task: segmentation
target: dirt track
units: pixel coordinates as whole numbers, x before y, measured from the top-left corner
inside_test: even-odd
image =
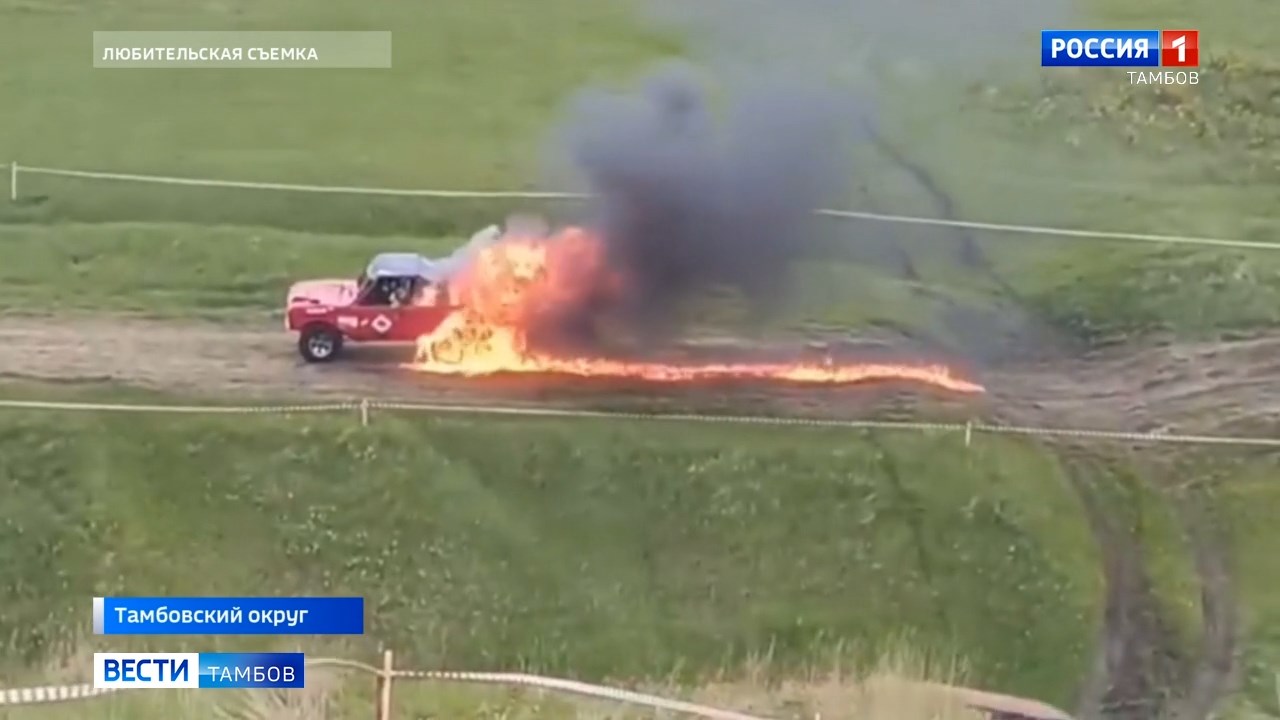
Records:
[[[1167,345],[1140,349],[1118,348],[1088,358],[1007,369],[987,383],[1000,401],[1024,408],[1030,415],[1071,421],[1072,426],[1146,431],[1199,432],[1257,431],[1280,420],[1280,335],[1229,342]]]
[[[283,329],[258,328],[238,329],[224,324],[133,320],[22,318],[0,322],[0,371],[10,377],[46,380],[117,381],[155,389],[212,393],[237,393],[249,398],[257,396],[298,396],[299,400],[367,395],[388,389],[391,378],[362,371],[360,362],[336,369],[303,366]]]
[[[405,349],[360,348],[344,360],[329,366],[308,366],[298,358],[290,335],[271,325],[246,328],[214,323],[52,318],[7,318],[0,321],[0,375],[12,378],[64,381],[111,381],[157,389],[232,397],[302,400],[367,397],[466,402],[556,402],[564,405],[594,397],[592,383],[524,379],[486,380],[428,377],[397,367],[406,358]],[[930,404],[970,415],[981,414],[1026,423],[1112,430],[1198,432],[1248,431],[1280,420],[1280,336],[1226,343],[1177,345],[1101,352],[1092,357],[979,370],[979,379],[990,392],[977,398],[947,397],[919,388]],[[757,386],[736,389],[748,405],[773,402],[798,413],[828,416],[862,416],[872,406],[881,407],[887,394],[874,389],[774,388]],[[726,394],[636,385],[630,395],[676,395],[692,405]]]
[[[1014,424],[1133,431],[1265,434],[1280,425],[1280,335],[1233,342],[1112,349],[1084,358],[986,368],[977,379],[990,389],[985,396],[949,397],[917,388],[907,393],[881,388],[786,388],[759,386],[725,389],[608,386],[608,407],[619,409],[788,414],[854,418],[894,412],[917,419],[992,417]],[[332,366],[308,366],[299,360],[290,337],[280,328],[267,325],[247,329],[212,323],[53,318],[6,318],[0,321],[0,378],[63,381],[105,381],[252,402],[265,398],[297,402],[368,397],[455,403],[527,404],[601,407],[600,386],[580,380],[549,382],[544,378],[481,381],[428,377],[399,368],[405,351],[363,350]],[[1164,679],[1165,669],[1139,667],[1161,652],[1163,640],[1136,541],[1103,507],[1093,507],[1089,460],[1071,471],[1106,560],[1108,599],[1095,676],[1086,682],[1080,717],[1154,718],[1155,708],[1131,706],[1151,695],[1151,681]],[[1206,632],[1193,670],[1194,684],[1183,703],[1187,718],[1204,718],[1229,684],[1235,641],[1235,616],[1225,553],[1191,511],[1183,520],[1197,537],[1195,563],[1201,579]]]
[[[332,399],[374,398],[465,404],[583,406],[641,410],[767,412],[846,417],[883,404],[886,397],[906,388],[783,387],[749,383],[663,386],[636,382],[538,376],[472,379],[424,375],[400,367],[411,358],[412,349],[401,347],[350,347],[345,357],[330,365],[308,365],[299,358],[292,336],[274,326],[245,328],[216,323],[54,318],[8,318],[0,321],[0,377],[31,380],[109,382],[251,402],[259,398],[305,402]],[[940,407],[961,407],[955,399],[943,393],[923,393]]]

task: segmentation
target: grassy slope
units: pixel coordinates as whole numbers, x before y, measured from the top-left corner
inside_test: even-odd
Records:
[[[903,92],[896,109],[905,119],[895,134],[951,193],[966,219],[1035,225],[1237,239],[1280,244],[1280,97],[1273,93],[1280,71],[1260,29],[1280,17],[1274,4],[1251,0],[1204,6],[1180,0],[1147,0],[1137,4],[1094,0],[1087,5],[1097,27],[1200,27],[1204,45],[1201,84],[1193,87],[1132,86],[1123,70],[1050,71],[1029,82],[953,87],[931,94]],[[1191,338],[1280,323],[1280,255],[1274,251],[1233,250],[988,233],[978,235],[1011,285],[1063,327],[1093,340],[1168,330]]]
[[[320,6],[295,0],[266,4],[239,1],[178,7],[160,0],[141,0],[92,6],[58,0],[4,0],[3,82],[6,111],[0,130],[0,157],[41,164],[255,179],[383,185],[505,186],[522,181],[538,159],[529,139],[541,131],[569,88],[606,77],[674,46],[624,24],[625,5],[587,0],[552,0],[533,6],[520,0],[485,0],[480,11],[468,3],[416,4],[338,0]],[[320,71],[183,71],[147,72],[94,70],[88,61],[88,31],[106,27],[139,29],[226,27],[238,29],[311,28],[395,30],[393,70]]]
[[[177,316],[199,314],[250,316],[282,311],[284,295],[291,281],[311,277],[356,277],[374,253],[389,250],[417,251],[432,254],[453,249],[455,241],[291,233],[272,229],[149,224],[64,226],[0,226],[0,256],[6,259],[0,266],[5,306],[12,310],[36,312],[51,310],[100,310]],[[73,281],[76,290],[68,293],[63,281]]]
[[[516,0],[487,0],[479,11],[470,3],[433,3],[429,5],[341,0],[324,4],[231,2],[178,7],[154,0],[133,0],[127,4],[89,5],[52,0],[0,2],[0,103],[9,109],[0,120],[0,157],[36,165],[322,184],[499,189],[521,185],[540,167],[541,136],[569,90],[589,81],[615,78],[644,59],[672,52],[674,45],[624,23],[625,5],[584,0],[552,0],[534,5]],[[478,213],[452,202],[423,209],[423,202],[284,194],[97,184],[86,194],[84,183],[24,177],[23,196],[53,194],[52,215],[104,219],[165,219],[208,222],[281,223],[340,231],[360,229],[441,230],[472,221]],[[393,70],[306,71],[109,71],[92,69],[87,59],[89,32],[106,27],[153,29],[227,26],[242,29],[304,28],[395,29]]]
[[[1244,600],[1241,621],[1246,641],[1240,662],[1245,691],[1231,704],[1235,710],[1251,706],[1273,717],[1280,714],[1280,578],[1275,571],[1275,549],[1277,536],[1274,510],[1280,502],[1280,464],[1275,457],[1216,454],[1185,465],[1181,474],[1188,478],[1195,478],[1194,485],[1209,492],[1214,499],[1222,533],[1232,553],[1232,567],[1240,595]]]
[[[0,435],[0,477],[5,479],[1,546],[8,577],[0,635],[10,639],[8,660],[28,659],[84,631],[83,598],[95,594],[198,594],[252,587],[263,593],[358,593],[369,598],[372,636],[401,650],[406,662],[464,667],[529,667],[586,676],[662,676],[680,666],[697,674],[772,647],[777,661],[791,665],[841,640],[866,650],[911,630],[921,645],[966,651],[982,683],[1066,703],[1090,650],[1086,628],[1098,621],[1096,559],[1077,505],[1052,462],[1026,445],[992,438],[967,450],[954,439],[792,431],[564,422],[448,421],[379,415],[368,431],[346,418],[256,418],[231,424],[215,419],[167,419],[7,414]]]
[[[121,223],[115,224],[0,225],[0,301],[10,312],[104,311],[174,317],[197,315],[250,321],[282,310],[283,296],[290,282],[308,277],[353,277],[375,252],[404,249],[434,255],[447,253],[461,241],[455,238],[381,237],[304,233],[273,229],[181,224]],[[935,298],[921,292],[921,283],[894,280],[849,259],[802,261],[794,270],[794,281],[805,290],[793,296],[769,327],[799,328],[809,326],[857,328],[885,324],[928,328],[934,323]],[[742,332],[750,331],[738,302],[712,299],[691,311],[703,323],[736,324]],[[961,301],[980,306],[984,300],[979,293],[956,293]]]
[[[0,299],[10,311],[105,310],[175,316],[194,314],[230,317],[280,312],[283,294],[289,283],[306,277],[353,277],[375,252],[402,249],[430,254],[445,253],[457,245],[458,238],[383,237],[289,232],[270,228],[124,223],[59,225],[0,225]],[[1195,338],[1280,325],[1280,253],[1261,251],[1186,251],[1100,246],[1080,249],[1050,265],[1039,258],[1005,261],[1011,278],[1038,271],[1036,282],[1023,283],[1030,300],[1065,329],[1099,339],[1160,331]],[[794,295],[777,321],[784,326],[864,327],[888,324],[946,332],[938,323],[939,300],[980,308],[991,301],[988,289],[893,279],[848,257],[802,262],[795,269],[795,280],[802,291]],[[735,318],[732,305],[716,311],[725,322]]]

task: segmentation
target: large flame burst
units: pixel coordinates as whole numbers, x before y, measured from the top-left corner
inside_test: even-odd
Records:
[[[531,331],[544,323],[552,323],[583,303],[622,290],[626,279],[609,269],[602,242],[583,228],[569,227],[545,237],[509,235],[478,251],[469,263],[449,279],[449,297],[460,309],[447,317],[434,331],[419,338],[413,369],[431,373],[472,376],[506,373],[542,373],[589,377],[619,377],[655,382],[681,382],[722,379],[753,379],[829,385],[885,381],[919,382],[961,393],[983,393],[983,387],[955,376],[949,368],[940,365],[816,362],[766,363],[745,362],[677,364],[562,355],[530,346]]]

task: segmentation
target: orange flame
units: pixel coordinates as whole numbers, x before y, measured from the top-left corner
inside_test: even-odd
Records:
[[[816,362],[672,364],[587,357],[565,357],[529,347],[529,332],[541,322],[554,322],[558,315],[604,294],[619,292],[624,281],[607,266],[602,242],[587,231],[572,226],[545,237],[507,236],[480,250],[470,263],[449,280],[451,300],[461,308],[430,333],[419,338],[413,370],[441,374],[479,376],[503,373],[543,373],[590,377],[619,377],[654,382],[683,382],[720,379],[752,379],[814,384],[847,384],[890,380],[918,382],[961,393],[983,393],[983,387],[955,376],[949,368],[939,365]]]

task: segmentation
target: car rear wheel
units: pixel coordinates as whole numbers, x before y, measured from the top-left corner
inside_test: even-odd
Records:
[[[329,362],[337,356],[342,347],[344,337],[334,328],[323,325],[313,325],[307,327],[301,332],[298,345],[301,356],[308,362],[313,363]]]

